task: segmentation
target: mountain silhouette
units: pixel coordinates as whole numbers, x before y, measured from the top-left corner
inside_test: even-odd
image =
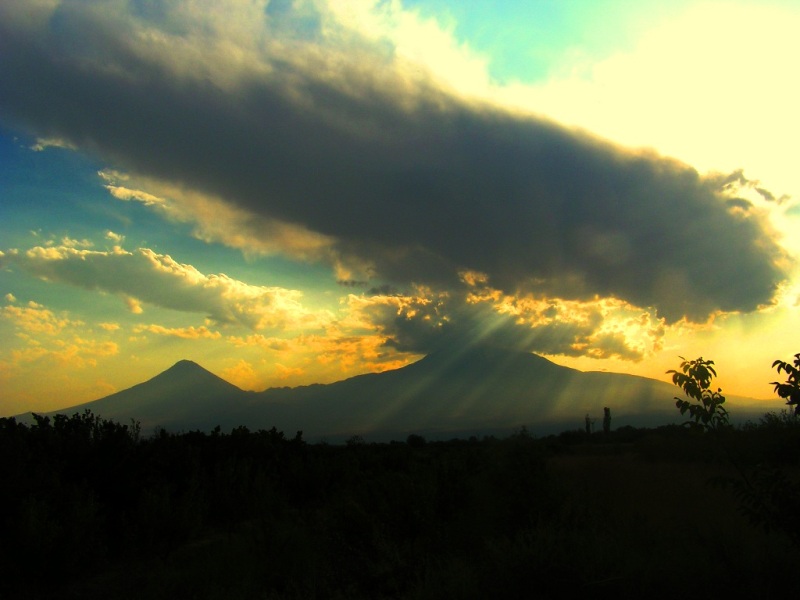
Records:
[[[586,412],[601,418],[604,406],[614,406],[618,425],[636,422],[670,422],[674,416],[674,386],[656,380],[612,373],[586,373],[557,365],[539,355],[484,346],[456,350],[439,351],[403,368],[376,374],[365,374],[332,384],[267,390],[258,394],[252,413],[259,420],[270,420],[287,430],[326,431],[326,435],[337,437],[353,431],[387,435],[404,432],[431,433],[481,433],[506,430],[526,424],[531,429],[581,428]]]
[[[181,430],[206,429],[209,423],[221,419],[227,420],[227,415],[237,407],[249,393],[244,391],[211,373],[193,361],[181,360],[165,371],[144,382],[97,400],[48,414],[81,412],[87,408],[97,415],[126,424],[132,419],[139,421],[145,433],[149,433],[156,427]]]
[[[102,417],[126,423],[132,418],[140,422],[145,434],[160,426],[172,431],[209,430],[219,425],[224,431],[243,424],[252,430],[275,427],[289,434],[302,430],[306,439],[342,439],[356,434],[384,439],[420,432],[433,437],[506,432],[524,425],[537,432],[582,428],[586,413],[600,421],[605,406],[611,407],[613,427],[624,425],[648,426],[681,421],[673,400],[680,390],[663,381],[618,373],[584,372],[558,365],[538,355],[481,345],[435,352],[414,363],[396,370],[356,376],[339,382],[288,388],[272,388],[259,392],[245,392],[192,362],[184,359],[150,380],[98,400],[56,412],[71,414],[89,409]]]

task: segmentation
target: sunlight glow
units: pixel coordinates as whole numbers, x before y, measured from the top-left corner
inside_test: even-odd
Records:
[[[322,383],[399,368],[451,343],[464,356],[475,343],[536,353],[581,370],[612,370],[663,379],[678,356],[714,358],[724,386],[740,394],[769,397],[770,363],[800,351],[800,175],[797,168],[800,12],[792,3],[696,1],[668,9],[631,9],[631,17],[593,25],[606,41],[595,48],[574,33],[588,21],[579,3],[561,10],[546,65],[493,79],[494,56],[444,5],[380,0],[234,1],[205,0],[149,6],[115,1],[8,0],[0,3],[4,74],[26,73],[25,81],[6,83],[2,128],[1,232],[0,381],[10,398],[0,413],[87,400],[134,383],[182,358],[195,358],[247,389]],[[376,418],[386,422],[429,385],[423,381]],[[485,390],[460,388],[449,412],[465,411]],[[580,390],[571,389],[553,406],[583,412]],[[485,27],[505,31],[512,8],[487,15]],[[521,65],[532,50],[521,36],[513,49]],[[670,236],[649,235],[658,223],[674,224]],[[527,18],[554,16],[534,2]],[[662,179],[677,183],[662,195],[653,190]],[[571,184],[582,175],[595,178],[578,191]],[[710,217],[702,221],[691,209],[711,206]],[[682,205],[690,185],[700,199]],[[751,277],[731,281],[749,264]],[[130,97],[136,110],[116,110]],[[118,101],[93,104],[107,92]],[[747,241],[728,253],[726,241]],[[625,161],[617,179],[607,175]],[[631,275],[616,285],[614,274]]]

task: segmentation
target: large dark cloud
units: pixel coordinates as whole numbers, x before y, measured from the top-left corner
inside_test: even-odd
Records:
[[[535,117],[523,116],[444,92],[424,78],[410,79],[390,53],[360,44],[346,49],[293,42],[291,53],[270,39],[259,45],[259,65],[246,63],[237,71],[212,52],[192,54],[186,47],[216,46],[218,38],[180,37],[161,25],[68,3],[43,25],[23,23],[12,5],[0,21],[0,116],[11,125],[26,127],[38,135],[64,138],[124,169],[213,193],[255,213],[301,225],[336,238],[339,254],[371,259],[381,279],[399,284],[413,281],[450,285],[461,268],[485,272],[494,288],[576,298],[612,295],[643,307],[654,306],[666,320],[703,319],[715,310],[750,311],[769,301],[785,274],[780,266],[783,254],[755,210],[745,202],[732,206],[719,196],[720,179],[705,179],[689,166],[653,154],[635,153]],[[158,32],[151,47],[139,33]]]

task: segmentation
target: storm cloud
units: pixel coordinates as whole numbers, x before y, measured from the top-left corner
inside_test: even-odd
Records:
[[[492,288],[506,293],[587,301],[600,297],[616,298],[640,307],[652,307],[669,323],[685,318],[700,321],[717,311],[751,311],[772,300],[777,285],[785,278],[787,259],[759,211],[748,201],[724,196],[725,179],[703,176],[686,164],[648,152],[633,151],[555,123],[460,95],[395,55],[385,40],[370,40],[335,24],[323,8],[294,17],[251,1],[247,14],[216,21],[194,5],[124,2],[11,2],[0,8],[0,119],[44,138],[63,139],[125,171],[207,193],[256,216],[303,229],[332,240],[327,260],[353,263],[354,278],[407,287],[413,282],[451,290],[462,284],[458,274],[468,270],[484,274]]]

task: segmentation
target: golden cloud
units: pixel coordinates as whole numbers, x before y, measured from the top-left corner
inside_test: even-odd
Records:
[[[323,310],[311,311],[302,305],[302,292],[278,287],[254,286],[221,274],[203,274],[191,265],[180,263],[169,257],[144,248],[129,252],[117,246],[111,251],[80,250],[66,246],[52,247],[34,247],[23,253],[9,253],[3,257],[5,261],[11,263],[42,279],[120,295],[133,313],[140,314],[144,303],[184,312],[201,313],[217,323],[241,325],[254,330],[272,329],[277,330],[291,329],[304,330],[325,328],[333,319],[333,313]]]
[[[158,335],[175,337],[183,339],[220,339],[222,336],[220,332],[210,330],[204,326],[196,327],[192,326],[180,328],[170,328],[154,324],[146,325],[134,327],[134,333],[148,332]]]

